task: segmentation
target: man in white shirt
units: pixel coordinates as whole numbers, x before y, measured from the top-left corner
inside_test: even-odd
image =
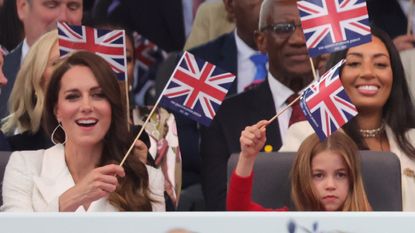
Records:
[[[313,80],[308,54],[303,33],[300,24],[300,19],[295,0],[265,0],[262,4],[258,30],[255,34],[257,47],[260,51],[268,53],[269,63],[267,81],[262,83],[255,88],[227,99],[223,103],[210,127],[202,131],[201,145],[203,189],[208,210],[225,210],[226,193],[227,161],[231,154],[240,152],[240,145],[239,140],[241,131],[247,126],[252,125],[261,120],[267,120],[271,118],[281,109],[287,106],[286,101],[293,94],[297,93]],[[271,123],[267,128],[267,138],[265,151],[276,151],[280,148],[292,114],[292,107],[281,118]]]

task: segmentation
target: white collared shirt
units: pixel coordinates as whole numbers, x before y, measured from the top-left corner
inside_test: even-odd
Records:
[[[258,52],[247,45],[237,34],[236,30],[234,31],[237,50],[237,70],[237,93],[239,93],[243,92],[246,87],[251,84],[255,77],[256,72],[256,68],[254,63],[250,60],[250,57]]]
[[[291,89],[284,85],[280,82],[269,72],[267,78],[270,86],[271,92],[275,106],[276,112],[277,113],[286,107],[287,105],[285,102],[289,96],[290,97],[294,93]],[[292,110],[291,106],[282,114],[278,117],[278,120],[281,138],[283,143],[284,143],[284,139],[288,129],[289,120],[291,116]]]
[[[30,48],[30,47],[27,42],[27,41],[26,37],[23,42],[22,49],[21,58],[20,62],[22,65],[22,63]]]

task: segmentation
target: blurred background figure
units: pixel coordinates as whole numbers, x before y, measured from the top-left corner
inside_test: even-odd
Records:
[[[409,13],[410,8],[415,11],[415,7],[411,8],[409,3],[412,1],[404,0],[367,0],[367,5],[369,16],[370,21],[383,30],[392,38],[395,45],[398,51],[402,51],[414,48],[415,37],[413,34],[415,27],[414,21],[415,21],[415,13]],[[409,35],[408,32],[408,20],[410,24],[409,27]],[[408,19],[408,15],[413,17],[410,19]]]
[[[1,96],[1,88],[7,85],[7,81],[8,81],[4,74],[2,70],[4,59],[5,51],[0,45],[0,98]],[[9,143],[3,134],[3,133],[0,129],[0,151],[9,151],[10,149]]]
[[[184,50],[188,50],[190,49],[206,43],[207,42],[215,39],[221,35],[231,32],[235,27],[234,20],[228,12],[225,7],[224,1],[220,0],[216,1],[208,2],[203,2],[199,7],[197,11],[196,15],[194,19],[192,29],[185,43]]]
[[[0,9],[0,45],[4,46],[8,51],[12,51],[24,38],[23,24],[22,24],[17,15],[16,0],[5,0],[3,5]]]
[[[8,102],[9,110],[10,114],[3,120],[2,130],[8,137],[12,151],[21,150],[32,150],[45,149],[53,145],[48,135],[45,134],[42,128],[42,116],[44,109],[46,91],[53,71],[59,60],[58,35],[56,30],[47,33],[35,42],[23,62],[18,74]]]
[[[16,0],[17,14],[23,25],[24,31],[24,39],[10,54],[6,56],[3,69],[9,81],[9,85],[4,90],[3,96],[0,100],[0,119],[8,115],[7,108],[7,101],[9,97],[15,81],[17,73],[24,58],[35,41],[45,33],[55,28],[56,28],[56,21],[62,21],[77,25],[81,24],[83,9],[83,0],[72,0],[52,1],[45,5],[43,0]]]

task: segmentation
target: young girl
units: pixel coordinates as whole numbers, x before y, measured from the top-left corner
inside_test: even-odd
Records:
[[[360,162],[357,153],[357,147],[349,137],[343,133],[337,132],[328,137],[325,141],[320,142],[319,138],[314,134],[308,137],[301,145],[291,171],[291,197],[297,210],[304,211],[367,211],[371,210],[364,188],[360,170]],[[264,145],[266,140],[265,134],[267,121],[260,121],[255,125],[246,127],[244,131],[242,131],[240,139],[241,145],[241,153],[235,170],[231,177],[227,201],[227,209],[233,211],[284,211],[289,210],[285,207],[277,209],[265,208],[251,201],[252,181],[253,176],[252,172],[256,156]]]

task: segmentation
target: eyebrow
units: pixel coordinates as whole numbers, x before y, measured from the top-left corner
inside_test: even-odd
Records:
[[[352,56],[363,57],[363,54],[355,52],[351,53],[349,53],[345,56],[347,57],[348,56]],[[388,58],[389,58],[389,55],[388,55],[384,53],[377,53],[373,55],[374,58],[375,56],[375,58],[384,56]]]
[[[64,93],[79,92],[79,89],[77,88],[74,88],[64,91]],[[103,89],[99,86],[96,86],[91,88],[90,87],[89,91],[94,91]]]

